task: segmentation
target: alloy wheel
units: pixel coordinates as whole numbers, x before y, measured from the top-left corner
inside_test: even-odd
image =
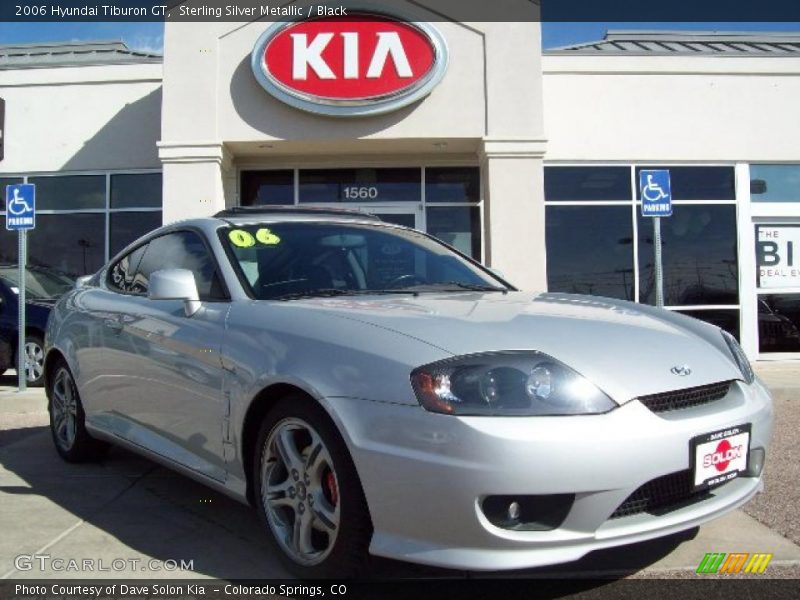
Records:
[[[77,434],[77,392],[72,377],[66,368],[61,367],[57,372],[55,376],[52,393],[52,420],[55,437],[60,446],[67,451],[71,450]]]
[[[261,467],[261,497],[268,523],[280,546],[289,557],[300,565],[309,566],[317,565],[326,559],[334,548],[340,525],[340,502],[338,481],[329,450],[316,430],[303,420],[296,418],[286,418],[276,424],[269,435],[263,449]]]
[[[43,349],[40,344],[36,342],[26,341],[25,346],[25,363],[26,381],[31,382],[39,380],[43,374],[44,364],[44,354]]]

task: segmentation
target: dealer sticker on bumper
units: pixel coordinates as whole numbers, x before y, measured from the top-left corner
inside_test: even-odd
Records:
[[[736,477],[741,473],[747,471],[751,428],[750,423],[707,434],[693,438],[690,443],[693,468],[695,489],[701,489],[716,486],[726,482]]]

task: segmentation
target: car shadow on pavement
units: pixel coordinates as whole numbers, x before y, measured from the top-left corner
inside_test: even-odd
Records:
[[[199,575],[227,579],[277,579],[289,577],[267,540],[267,535],[254,510],[185,477],[122,449],[112,448],[103,462],[92,464],[67,464],[58,457],[46,426],[0,431],[0,496],[7,523],[0,549],[0,575],[14,569],[13,556],[47,546],[49,555],[66,559],[102,559],[108,565],[114,558],[137,558],[144,564],[148,559],[192,561],[192,570]],[[554,567],[495,573],[476,573],[427,567],[374,557],[369,569],[370,577],[379,580],[416,579],[466,579],[574,578],[613,579],[631,575],[662,558],[697,533],[696,529],[677,535],[615,549],[593,552],[580,561]],[[134,572],[106,573],[101,576],[133,577],[192,576],[139,570]],[[57,572],[12,573],[16,576],[57,577],[65,575]],[[586,580],[589,587],[603,584]]]

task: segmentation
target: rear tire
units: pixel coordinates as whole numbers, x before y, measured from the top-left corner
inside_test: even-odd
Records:
[[[42,387],[44,384],[44,344],[42,336],[36,333],[28,333],[25,339],[25,374],[28,387]]]
[[[77,463],[96,460],[103,457],[108,449],[108,444],[91,437],[85,429],[85,415],[80,397],[73,377],[65,361],[59,360],[53,369],[53,375],[49,379],[47,392],[51,434],[58,454],[67,462]]]
[[[296,395],[281,400],[267,413],[260,429],[253,462],[254,497],[257,511],[270,533],[270,538],[286,568],[301,578],[356,577],[368,563],[368,549],[372,534],[372,525],[366,500],[354,465],[346,446],[334,424],[321,407],[307,397]]]

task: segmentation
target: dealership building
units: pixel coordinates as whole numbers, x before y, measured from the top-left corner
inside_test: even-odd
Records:
[[[542,52],[540,23],[425,21],[412,25],[386,17],[364,29],[336,19],[285,25],[265,21],[166,23],[164,56],[132,51],[119,42],[0,46],[0,97],[4,102],[0,186],[26,181],[37,185],[37,227],[29,236],[29,262],[76,276],[92,272],[138,236],[164,223],[214,213],[226,207],[255,205],[336,207],[370,211],[386,220],[424,230],[499,271],[521,289],[573,292],[655,304],[653,222],[639,214],[639,170],[668,169],[671,177],[673,215],[662,219],[664,290],[666,307],[716,324],[736,334],[751,358],[800,357],[800,120],[796,116],[800,87],[800,34],[762,33],[616,31],[595,42]],[[16,263],[16,233],[0,232],[0,264]]]

